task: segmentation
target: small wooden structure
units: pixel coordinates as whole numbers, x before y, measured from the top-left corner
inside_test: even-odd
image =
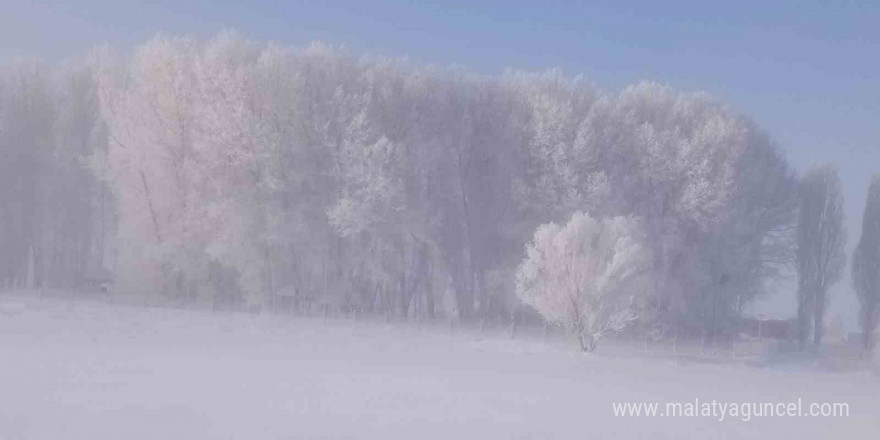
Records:
[[[83,274],[82,283],[82,289],[87,292],[104,293],[109,293],[111,285],[114,283],[114,276],[112,272],[102,267],[91,267]]]
[[[293,285],[285,285],[275,290],[272,295],[271,300],[271,306],[274,313],[280,310],[292,311],[296,308],[298,299],[297,290]]]

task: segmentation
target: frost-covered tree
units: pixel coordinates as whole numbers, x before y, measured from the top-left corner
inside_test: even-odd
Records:
[[[462,245],[460,259],[447,258],[447,264],[452,267],[462,264],[459,270],[453,269],[453,279],[457,288],[459,313],[466,318],[473,312],[485,317],[492,312],[494,299],[486,293],[486,272],[503,261],[501,251],[509,247],[505,234],[510,221],[511,194],[514,166],[519,156],[517,149],[519,141],[518,129],[511,117],[512,110],[509,96],[495,84],[480,79],[470,79],[468,83],[457,85],[458,90],[453,96],[451,122],[452,132],[449,144],[452,202],[444,213],[451,229],[457,229]]]
[[[841,186],[835,166],[827,164],[814,166],[801,179],[800,200],[797,228],[798,315],[800,346],[804,347],[812,326],[814,348],[818,348],[823,336],[823,321],[827,304],[827,291],[841,278],[845,262],[845,253],[846,233],[844,228],[843,197]]]
[[[515,195],[523,224],[562,219],[578,208],[610,215],[635,215],[640,217],[653,255],[652,300],[656,313],[649,320],[658,326],[668,328],[680,321],[690,325],[699,323],[709,334],[734,318],[743,305],[762,292],[763,282],[788,261],[788,230],[793,220],[795,194],[794,177],[775,145],[752,124],[703,94],[685,94],[661,85],[646,83],[630,87],[618,95],[597,93],[578,80],[568,80],[552,73],[541,76],[509,74],[507,83],[526,108],[526,168],[517,175]]]
[[[56,69],[50,69],[38,61],[20,60],[0,70],[0,249],[0,287],[78,287],[88,267],[102,265],[106,239],[114,234],[106,229],[108,212],[113,212],[104,187],[96,180],[89,163],[89,157],[106,146],[106,131],[100,115],[92,64],[86,60],[73,60]]]
[[[42,63],[34,60],[20,60],[0,73],[0,250],[0,289],[22,287],[26,284],[30,257],[41,234],[47,209],[46,199],[47,187],[51,186],[52,157],[54,150],[53,126],[56,120],[58,103],[49,71]]]
[[[98,75],[102,115],[109,129],[109,149],[94,156],[95,169],[116,195],[121,267],[133,285],[179,294],[229,284],[258,304],[278,289],[293,290],[298,298],[382,311],[433,313],[433,290],[450,292],[451,312],[464,319],[506,316],[514,304],[501,286],[513,279],[523,247],[539,224],[566,219],[579,209],[603,217],[638,216],[651,254],[652,296],[658,326],[683,321],[715,330],[761,290],[762,282],[781,261],[786,225],[790,223],[791,177],[785,162],[769,140],[743,118],[701,94],[685,94],[657,84],[639,84],[616,94],[599,92],[582,79],[564,77],[558,70],[538,75],[510,72],[499,78],[474,76],[460,69],[419,68],[397,60],[358,56],[319,44],[295,50],[248,41],[230,32],[206,41],[158,36],[137,49],[132,59],[103,60]]]
[[[649,249],[643,245],[643,235],[636,220],[629,217],[616,217],[596,220],[586,213],[576,212],[564,227],[551,223],[539,226],[532,241],[527,247],[527,257],[517,271],[517,295],[527,304],[533,307],[547,320],[564,326],[576,335],[583,351],[593,351],[599,339],[608,332],[619,331],[636,319],[636,303],[645,291],[644,273],[649,261]]]
[[[199,86],[196,101],[197,111],[193,122],[197,128],[193,140],[194,161],[200,165],[190,171],[198,197],[193,198],[191,208],[195,217],[209,221],[213,228],[199,230],[199,235],[205,244],[205,257],[209,262],[233,269],[238,273],[238,286],[252,305],[265,303],[267,293],[272,289],[270,256],[278,212],[276,196],[281,188],[277,164],[279,143],[277,134],[259,116],[260,107],[255,102],[255,71],[262,48],[228,31],[209,41],[197,55],[193,70]]]
[[[34,250],[35,277],[38,283],[54,286],[68,286],[79,285],[85,272],[90,269],[107,266],[108,242],[112,240],[112,200],[105,184],[97,180],[90,167],[89,158],[94,154],[106,151],[107,140],[105,124],[101,118],[93,66],[90,60],[70,62],[61,72],[57,101],[58,112],[55,124],[55,147],[52,160],[47,164],[53,177],[44,179],[47,200],[41,242]]]
[[[196,44],[194,40],[159,37],[139,48],[131,62],[127,63],[107,56],[103,57],[100,75],[102,114],[108,124],[110,143],[107,153],[101,159],[102,173],[110,184],[118,202],[120,253],[119,267],[128,290],[136,287],[144,293],[163,292],[179,276],[195,247],[183,233],[184,217],[190,212],[187,208],[191,176],[186,169],[192,169],[193,107],[196,87],[192,73],[193,54]]]
[[[261,302],[268,286],[268,243],[273,212],[269,203],[270,194],[277,191],[277,137],[258,116],[254,72],[261,48],[231,33],[224,33],[205,44],[188,38],[156,38],[139,48],[133,61],[115,66],[110,61],[101,74],[103,111],[110,128],[110,149],[98,163],[119,201],[122,269],[137,288],[190,299],[211,282],[212,264],[233,269],[237,274],[238,284],[251,302]]]
[[[863,340],[863,347],[866,352],[870,352],[874,348],[873,335],[880,321],[880,175],[873,175],[869,187],[862,222],[862,231],[860,241],[854,251],[851,270],[853,283],[860,303],[860,323]]]
[[[599,163],[599,148],[589,144],[590,130],[593,126],[591,118],[601,111],[601,105],[594,103],[599,97],[582,78],[567,79],[559,70],[552,70],[542,74],[530,74],[519,72],[507,72],[502,81],[522,105],[521,118],[525,133],[526,168],[517,177],[516,190],[523,213],[539,224],[581,209],[596,210],[603,201],[607,188],[602,185],[605,175]]]

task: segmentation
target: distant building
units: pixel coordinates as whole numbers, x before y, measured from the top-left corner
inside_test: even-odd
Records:
[[[88,292],[96,292],[109,293],[110,288],[114,282],[114,274],[101,266],[89,268],[83,276],[82,289]]]
[[[740,327],[740,332],[753,337],[757,337],[780,340],[788,340],[794,337],[795,324],[793,320],[765,319],[746,318],[741,320]]]

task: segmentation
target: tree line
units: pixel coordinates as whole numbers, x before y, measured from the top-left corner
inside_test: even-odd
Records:
[[[5,289],[27,286],[76,287],[90,268],[109,267],[117,274],[117,291],[168,301],[260,307],[283,295],[303,304],[313,302],[399,316],[456,316],[463,320],[507,318],[536,295],[558,295],[562,288],[528,289],[560,283],[562,263],[525,268],[539,241],[553,243],[557,234],[582,244],[571,248],[588,255],[623,255],[618,240],[602,241],[582,231],[610,231],[640,251],[626,253],[639,268],[638,294],[609,316],[660,334],[698,329],[707,337],[733,331],[742,311],[787,265],[800,271],[798,320],[803,338],[812,330],[818,342],[827,289],[841,276],[843,240],[839,182],[833,167],[817,168],[799,179],[772,138],[753,122],[703,93],[685,93],[656,83],[639,83],[616,93],[603,92],[581,77],[568,77],[555,70],[539,73],[508,71],[498,76],[480,76],[461,69],[414,66],[400,60],[357,55],[317,43],[301,49],[251,41],[227,31],[209,40],[158,35],[125,55],[101,47],[55,72],[37,62],[22,62],[3,68],[0,78],[0,281]],[[867,324],[876,326],[877,290],[878,238],[876,219],[865,227],[852,267]],[[582,272],[577,292],[585,310],[599,310],[609,286]],[[619,270],[602,262],[590,270],[618,280]],[[570,220],[580,225],[565,233],[546,228]]]

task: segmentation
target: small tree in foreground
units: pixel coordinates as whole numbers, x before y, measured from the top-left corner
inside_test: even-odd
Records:
[[[635,301],[645,289],[640,281],[649,261],[647,248],[643,244],[642,232],[636,220],[630,217],[617,217],[605,219],[593,219],[589,214],[577,212],[563,228],[553,223],[538,226],[533,242],[527,245],[527,257],[517,270],[517,295],[522,301],[536,309],[546,320],[563,326],[576,335],[583,351],[593,351],[599,339],[607,333],[621,330],[637,318]]]

